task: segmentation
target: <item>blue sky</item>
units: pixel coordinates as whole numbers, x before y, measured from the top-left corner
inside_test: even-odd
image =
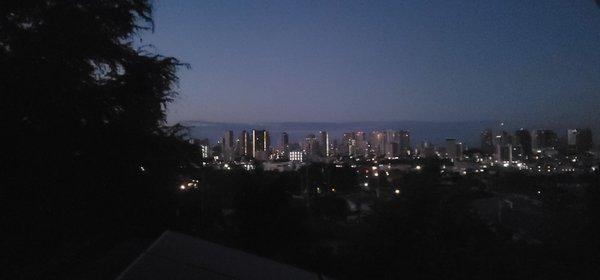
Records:
[[[191,64],[192,70],[180,70],[180,96],[169,108],[168,121],[199,120],[227,122],[300,121],[367,121],[390,120],[453,121],[502,119],[526,124],[563,123],[588,126],[600,116],[600,8],[591,0],[552,0],[544,1],[502,0],[476,1],[201,1],[169,0],[154,2],[155,32],[141,34],[143,44],[154,44],[158,53],[174,57]]]

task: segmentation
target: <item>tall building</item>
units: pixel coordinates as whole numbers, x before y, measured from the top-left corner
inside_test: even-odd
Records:
[[[401,156],[406,156],[410,155],[411,148],[410,135],[409,131],[404,130],[400,130],[402,131],[399,131],[399,151]]]
[[[315,159],[320,153],[320,149],[319,142],[314,134],[310,134],[306,136],[305,141],[303,147],[303,149],[309,160],[310,159]]]
[[[354,138],[353,146],[352,151],[353,149],[353,155],[359,157],[367,156],[369,153],[369,148],[370,150],[369,144],[367,140],[367,136],[365,132],[360,131],[353,134],[353,140]]]
[[[456,139],[451,138],[447,138],[446,141],[446,153],[448,158],[452,159],[456,159],[458,156],[457,146],[457,142]]]
[[[260,160],[267,160],[268,154],[270,147],[270,137],[268,131],[264,130],[252,130],[252,155],[255,159]]]
[[[226,131],[222,139],[221,147],[222,151],[223,159],[225,161],[233,161],[234,157],[235,157],[234,153],[235,147],[233,139],[233,131],[229,130],[227,131]]]
[[[503,131],[499,134],[495,136],[495,150],[494,155],[496,160],[500,161],[504,161],[513,162],[513,157],[512,153],[513,151],[513,137],[507,131]]]
[[[378,131],[374,131],[371,133],[370,146],[371,144],[371,149],[373,152],[375,156],[381,156],[385,155],[386,136],[385,132]]]
[[[348,132],[343,134],[342,140],[340,145],[338,149],[338,152],[340,156],[354,156],[355,154],[355,145],[356,147],[355,133],[353,132]]]
[[[251,139],[249,133],[245,130],[243,130],[236,141],[236,145],[237,153],[240,156],[247,156],[251,155],[252,152],[249,150],[252,148],[251,143]]]
[[[280,140],[279,145],[281,149],[281,150],[285,151],[289,151],[289,137],[288,133],[284,132],[282,132]]]
[[[552,130],[535,130],[532,135],[532,146],[534,150],[542,151],[546,149],[550,149],[554,150],[558,149],[559,140],[557,134]]]
[[[567,129],[567,143],[569,147],[575,147],[576,145],[576,140],[578,132],[578,130],[576,129]]]
[[[497,144],[496,146],[495,159],[499,161],[505,161],[512,162],[513,160],[513,152],[512,154],[513,149],[512,144]]]
[[[206,138],[204,139],[191,139],[189,142],[194,145],[198,147],[199,147],[201,154],[203,159],[208,159],[211,155],[210,144],[208,139]]]
[[[384,153],[387,158],[391,158],[397,156],[399,153],[399,145],[400,139],[399,134],[397,131],[391,130],[387,130],[385,134],[384,145]]]
[[[494,147],[493,135],[492,130],[488,129],[485,129],[481,134],[481,143],[480,148],[482,153],[488,155],[493,154],[495,150]]]
[[[422,141],[418,149],[418,152],[419,156],[427,158],[432,158],[436,156],[435,151],[435,146],[433,145],[429,142],[425,140],[426,141]]]
[[[569,152],[574,153],[584,153],[592,150],[593,146],[593,137],[592,133],[590,129],[567,129],[567,140],[568,148]]]
[[[464,153],[465,147],[464,143],[460,142],[459,141],[456,145],[456,151],[457,155],[456,157],[461,160],[463,159],[463,155]]]
[[[329,136],[327,132],[325,131],[320,131],[319,134],[319,145],[321,149],[321,155],[325,157],[329,157],[330,155],[330,149]]]
[[[513,137],[508,132],[504,131],[503,130],[500,134],[496,135],[495,142],[496,145],[505,145],[512,144],[513,142]]]
[[[577,152],[582,153],[591,151],[593,148],[593,135],[591,130],[589,129],[578,129],[578,132],[576,142]]]
[[[290,147],[289,142],[289,137],[288,133],[282,131],[278,146],[279,148],[279,152],[278,156],[285,158],[289,158]]]
[[[513,151],[516,152],[512,155],[520,159],[528,159],[532,154],[532,139],[531,134],[528,130],[521,128],[515,132],[514,143]]]

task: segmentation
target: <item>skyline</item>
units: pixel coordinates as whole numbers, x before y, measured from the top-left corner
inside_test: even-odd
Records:
[[[141,34],[142,44],[153,44],[159,53],[176,57],[192,66],[191,70],[180,69],[180,96],[169,107],[168,119],[170,123],[188,120],[199,120],[219,122],[330,121],[334,122],[411,120],[416,121],[518,120],[528,124],[551,123],[566,125],[592,126],[600,108],[597,98],[600,88],[600,34],[600,10],[592,0],[566,4],[556,0],[544,4],[515,1],[497,1],[482,3],[459,2],[455,3],[411,1],[401,3],[381,2],[376,5],[355,2],[333,3],[297,3],[284,1],[273,3],[206,2],[196,3],[191,1],[155,2],[155,32]]]
[[[568,129],[591,129],[593,136],[597,139],[596,129],[591,127],[544,127],[526,126],[522,124],[478,121],[464,122],[411,122],[407,121],[387,122],[357,122],[337,123],[315,122],[294,122],[280,123],[276,122],[255,124],[247,123],[222,123],[198,121],[189,121],[181,123],[189,128],[189,137],[199,139],[206,138],[212,142],[218,141],[226,131],[250,131],[254,129],[270,131],[271,135],[279,135],[283,132],[288,134],[290,141],[302,141],[307,135],[327,131],[332,139],[340,139],[344,133],[353,132],[366,132],[394,130],[405,130],[411,133],[412,139],[418,142],[427,141],[436,144],[442,143],[448,138],[457,139],[470,146],[479,145],[479,138],[482,132],[489,129],[495,134],[499,134],[504,131],[511,133],[521,129],[532,131],[539,130],[554,130],[561,138],[566,137]]]

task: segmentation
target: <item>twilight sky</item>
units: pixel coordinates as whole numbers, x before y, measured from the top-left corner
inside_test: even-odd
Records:
[[[571,123],[575,125],[589,125],[600,117],[600,8],[591,0],[566,0],[406,1],[229,1],[159,0],[155,2],[155,32],[142,34],[143,44],[153,44],[159,54],[174,56],[192,65],[192,70],[180,70],[180,96],[169,108],[168,121],[197,120],[228,122],[303,121],[366,121],[389,120],[450,121],[499,119],[527,123]]]

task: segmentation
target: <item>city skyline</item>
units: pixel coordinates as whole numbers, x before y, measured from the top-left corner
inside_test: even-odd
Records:
[[[506,128],[500,127],[499,131],[488,128],[482,130],[479,136],[479,145],[469,146],[464,142],[468,139],[446,138],[443,143],[436,143],[426,139],[411,140],[410,131],[403,129],[365,130],[347,131],[340,137],[330,137],[329,131],[319,130],[318,137],[313,133],[309,133],[302,139],[291,141],[287,131],[280,132],[279,141],[271,141],[271,131],[264,129],[260,130],[252,129],[252,154],[246,153],[246,141],[249,134],[243,129],[238,139],[233,138],[234,130],[225,130],[223,137],[216,141],[215,145],[222,147],[220,152],[226,161],[232,161],[236,157],[249,157],[264,161],[271,155],[293,151],[301,151],[308,156],[312,155],[326,158],[343,154],[363,156],[370,153],[389,158],[400,156],[410,156],[413,151],[431,146],[437,149],[441,147],[446,150],[450,158],[459,157],[467,150],[485,154],[497,154],[499,158],[506,157],[508,161],[512,161],[514,152],[517,157],[528,157],[535,153],[541,154],[551,150],[552,154],[556,152],[567,153],[584,153],[591,152],[595,149],[592,130],[588,128],[571,128],[561,132],[550,129],[532,129],[522,128],[512,131]],[[188,140],[193,144],[204,143],[200,146],[210,147],[210,140],[206,138],[202,139],[192,137]],[[265,152],[258,157],[257,151]]]
[[[543,4],[518,1],[495,1],[483,3],[454,3],[409,1],[402,3],[381,2],[376,5],[365,5],[355,2],[341,4],[280,2],[224,3],[177,1],[177,6],[157,1],[155,8],[155,33],[142,33],[140,45],[153,44],[159,52],[177,57],[192,65],[192,70],[180,70],[181,96],[169,107],[168,118],[170,123],[188,120],[235,122],[296,121],[360,121],[406,120],[431,121],[500,120],[587,126],[592,126],[600,111],[596,96],[600,90],[600,58],[594,50],[600,49],[600,38],[596,32],[600,27],[600,12],[592,1],[569,3],[550,1]]]

